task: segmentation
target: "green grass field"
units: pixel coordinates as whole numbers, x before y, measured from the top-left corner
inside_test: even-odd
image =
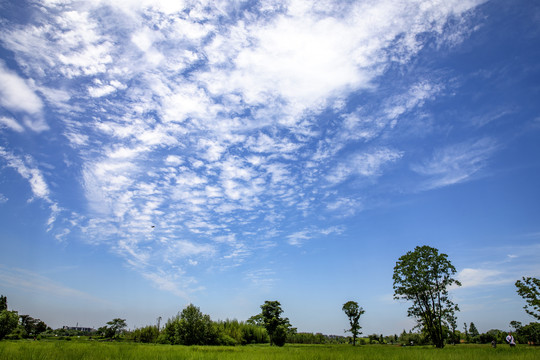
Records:
[[[386,345],[373,345],[353,347],[349,345],[287,345],[281,348],[266,346],[240,346],[234,347],[212,346],[196,346],[190,347],[180,346],[128,343],[107,343],[91,341],[4,341],[0,342],[0,359],[5,360],[23,359],[27,360],[100,359],[191,359],[195,360],[218,359],[297,359],[308,360],[339,359],[400,360],[413,359],[446,360],[512,359],[517,360],[535,360],[540,358],[540,348],[523,345],[513,348],[500,344],[495,350],[488,345],[468,345],[448,346],[441,350],[430,347],[401,347]]]

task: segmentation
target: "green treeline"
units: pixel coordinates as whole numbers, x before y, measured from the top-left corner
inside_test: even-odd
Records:
[[[156,343],[176,345],[224,345],[228,346],[270,343],[271,339],[270,331],[274,337],[274,344],[280,346],[286,343],[318,344],[344,342],[344,337],[326,336],[321,334],[303,333],[298,333],[290,325],[287,318],[280,318],[281,310],[279,302],[275,301],[267,301],[261,308],[266,311],[266,324],[271,324],[265,328],[265,318],[259,314],[252,317],[246,322],[236,320],[212,321],[209,315],[203,314],[198,307],[192,304],[188,305],[182,312],[168,320],[161,330],[156,326],[147,326],[125,333],[125,338],[132,341],[146,343]],[[281,326],[283,330],[278,330]],[[106,332],[106,328],[101,330]]]

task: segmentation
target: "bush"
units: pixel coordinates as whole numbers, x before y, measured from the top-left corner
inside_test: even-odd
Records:
[[[267,332],[265,328],[256,325],[248,324],[243,324],[241,329],[242,333],[242,339],[241,344],[246,345],[244,344],[269,343],[269,337]]]
[[[531,345],[539,345],[540,343],[540,323],[531,323],[522,327],[518,330],[518,335],[519,337],[524,339]]]
[[[218,344],[224,346],[234,346],[238,343],[237,342],[235,339],[228,335],[224,333],[219,333],[218,340]]]
[[[279,346],[284,346],[285,342],[286,342],[288,329],[285,325],[280,325],[278,326],[277,326],[273,336],[272,339],[274,345]]]
[[[17,312],[5,310],[1,310],[0,313],[0,340],[5,337],[17,328],[19,318]]]
[[[287,343],[306,344],[324,344],[327,342],[327,338],[323,334],[319,333],[315,334],[302,332],[303,333],[289,333],[287,337]]]

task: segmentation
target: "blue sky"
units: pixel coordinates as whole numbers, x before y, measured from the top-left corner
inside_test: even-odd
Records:
[[[474,322],[480,330],[507,329],[510,320],[531,321],[512,283],[523,276],[540,276],[540,5],[532,1],[461,0],[413,1],[104,1],[45,0],[41,1],[0,1],[0,293],[7,295],[10,307],[40,318],[53,327],[68,325],[100,326],[114,317],[126,318],[130,328],[154,323],[157,317],[169,318],[191,302],[216,319],[251,317],[265,300],[279,300],[293,325],[302,331],[342,334],[348,323],[340,306],[353,299],[367,310],[361,322],[365,333],[399,333],[415,323],[406,317],[407,304],[392,300],[392,272],[397,258],[418,245],[430,245],[449,255],[464,286],[451,292],[461,309],[457,323]]]

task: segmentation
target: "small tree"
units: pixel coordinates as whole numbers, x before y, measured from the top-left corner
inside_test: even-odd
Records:
[[[363,332],[360,332],[361,327],[359,324],[360,316],[366,312],[362,307],[359,307],[357,302],[353,301],[348,301],[343,305],[342,309],[345,313],[349,319],[350,329],[345,330],[345,332],[351,332],[353,336],[353,346],[355,346],[357,336]]]
[[[540,279],[532,277],[523,277],[522,280],[516,281],[515,285],[517,288],[517,293],[528,303],[524,307],[525,311],[530,315],[540,321]]]
[[[0,312],[4,310],[7,310],[7,297],[3,295],[0,295]]]
[[[464,323],[464,339],[467,343],[468,342],[470,341],[469,337],[468,328],[466,323]]]
[[[469,326],[469,336],[472,338],[473,342],[477,342],[478,338],[478,337],[480,334],[475,325],[472,321]]]
[[[179,343],[186,345],[209,345],[216,344],[217,340],[217,333],[213,326],[210,316],[202,313],[199,308],[192,304],[189,304],[181,313],[177,329],[177,333],[179,337]]]
[[[394,299],[404,299],[414,302],[408,310],[408,316],[414,317],[436,347],[440,348],[444,347],[445,329],[455,312],[459,310],[458,306],[451,301],[448,294],[448,288],[454,284],[461,286],[460,282],[452,277],[457,272],[446,254],[439,254],[437,249],[427,246],[417,246],[414,251],[409,252],[399,258],[394,269],[393,279]]]

